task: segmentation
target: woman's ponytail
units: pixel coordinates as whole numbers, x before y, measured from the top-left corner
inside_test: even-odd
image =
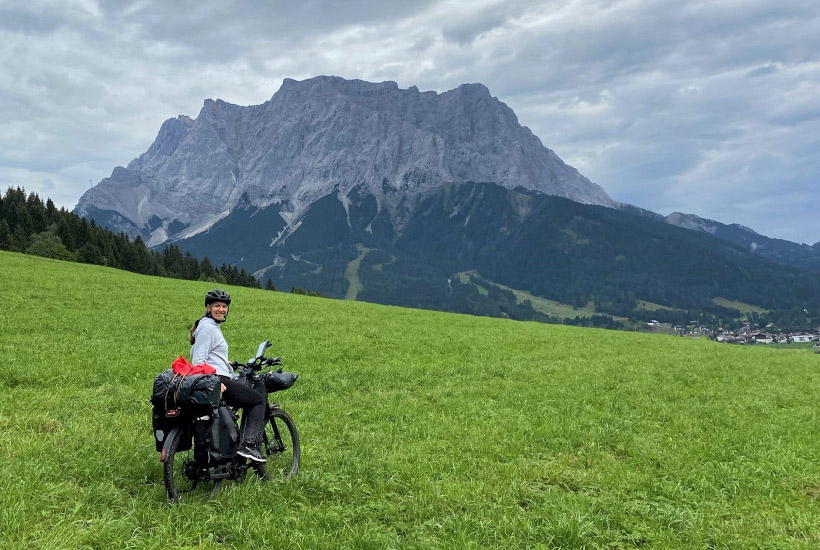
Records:
[[[195,338],[194,333],[201,319],[202,318],[198,319],[190,329],[190,344],[194,346],[195,340]]]

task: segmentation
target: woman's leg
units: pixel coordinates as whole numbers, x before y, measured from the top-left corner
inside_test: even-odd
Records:
[[[265,410],[265,399],[256,391],[241,382],[225,377],[221,377],[222,381],[226,388],[222,395],[226,403],[231,406],[243,409],[242,421],[244,434],[243,441],[240,445],[240,451],[244,447],[255,450],[258,444],[257,437],[263,426]],[[258,458],[254,456],[254,460],[261,458],[261,454]]]

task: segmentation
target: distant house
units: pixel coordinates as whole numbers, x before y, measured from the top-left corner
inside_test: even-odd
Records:
[[[813,335],[807,334],[795,334],[790,337],[791,341],[796,343],[803,342],[810,342],[816,339]]]
[[[773,339],[771,335],[763,333],[757,333],[753,335],[753,339],[755,343],[764,344],[769,344],[773,343]]]

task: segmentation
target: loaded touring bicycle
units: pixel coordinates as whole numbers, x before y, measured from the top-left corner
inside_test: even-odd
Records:
[[[265,350],[272,345],[270,341],[264,341],[259,345],[256,356],[243,364],[232,361],[231,365],[238,374],[237,379],[261,393],[267,399],[263,429],[257,438],[260,453],[266,458],[266,462],[253,462],[235,454],[245,425],[237,423],[239,414],[220,399],[221,379],[214,374],[180,374],[172,369],[162,372],[155,378],[152,397],[152,423],[157,451],[163,464],[164,481],[168,497],[173,503],[202,486],[210,486],[210,497],[218,492],[224,480],[242,481],[251,469],[260,479],[289,478],[299,472],[300,454],[299,436],[293,418],[277,403],[271,403],[269,398],[273,393],[290,388],[298,378],[298,374],[281,371],[281,357],[265,357]]]

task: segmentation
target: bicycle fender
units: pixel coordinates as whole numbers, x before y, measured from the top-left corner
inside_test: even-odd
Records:
[[[176,436],[183,428],[179,426],[174,426],[165,438],[163,446],[160,455],[160,462],[164,463],[165,461],[172,442]]]

